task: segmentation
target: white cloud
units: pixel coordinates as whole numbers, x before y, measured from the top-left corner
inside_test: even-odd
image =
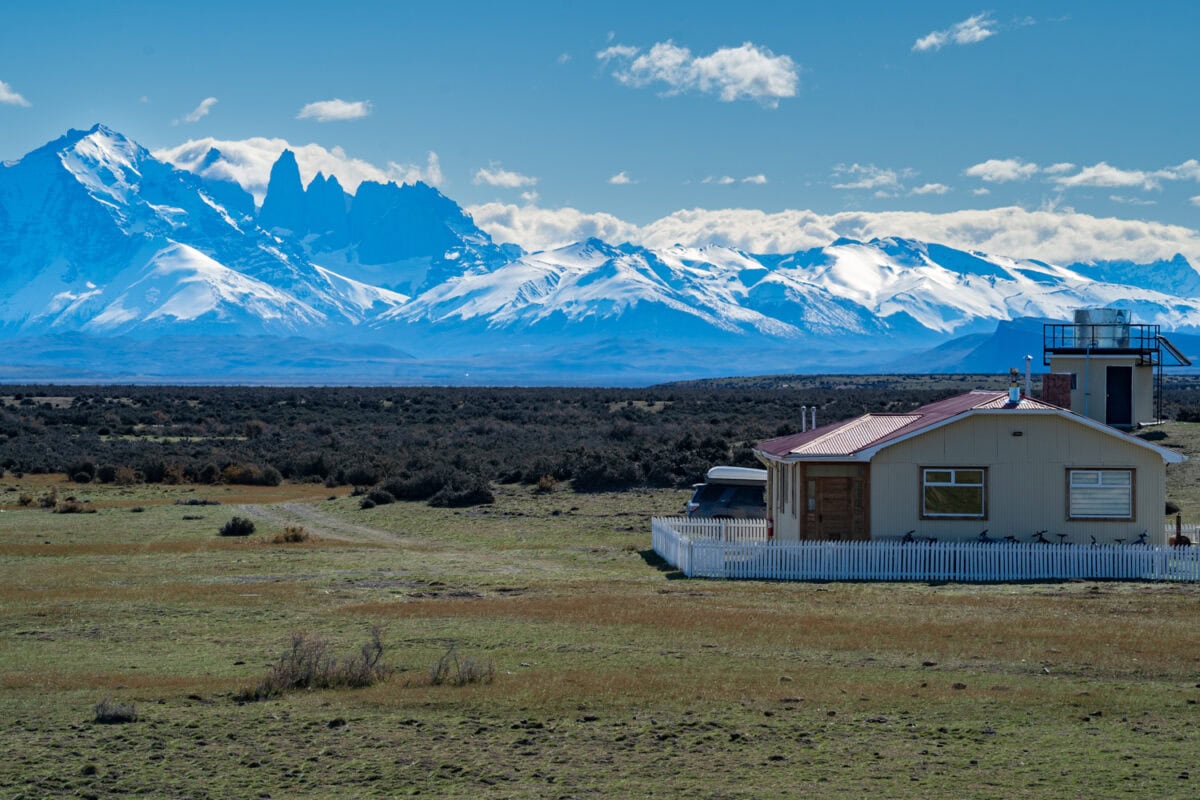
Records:
[[[964,45],[978,43],[996,34],[995,22],[988,11],[970,17],[944,30],[934,31],[916,40],[912,47],[912,51],[921,52],[940,49],[947,44]]]
[[[478,185],[483,184],[505,188],[518,188],[534,185],[538,182],[538,178],[524,175],[517,172],[502,169],[498,164],[493,163],[487,168],[479,168],[474,177],[474,183]]]
[[[741,179],[741,183],[748,183],[758,185],[763,185],[768,183],[768,178],[762,173],[748,176]]]
[[[987,182],[1007,182],[1027,179],[1038,172],[1039,168],[1037,164],[1025,162],[1017,158],[991,159],[974,165],[963,171],[965,175],[979,178]]]
[[[1042,170],[1044,173],[1053,175],[1057,174],[1061,174],[1072,171],[1076,168],[1076,164],[1069,162],[1060,162],[1047,166]]]
[[[913,188],[910,192],[911,195],[928,195],[930,194],[943,195],[951,191],[951,187],[940,183],[927,183],[921,186]]]
[[[197,107],[183,117],[181,122],[194,123],[208,115],[211,109],[218,102],[218,98],[210,96],[202,100]],[[181,120],[176,120],[171,124],[178,124]]]
[[[891,192],[900,188],[900,179],[910,177],[916,173],[910,169],[896,170],[880,168],[872,164],[862,165],[855,163],[850,165],[838,164],[833,169],[834,177],[843,179],[842,183],[836,183],[831,186],[836,189],[857,189],[868,190],[873,189]]]
[[[25,107],[30,107],[31,103],[4,81],[0,80],[0,104],[4,104],[15,105]]]
[[[336,176],[345,190],[354,194],[362,181],[386,182],[390,180],[411,182],[410,178],[437,185],[442,181],[437,153],[429,153],[426,169],[422,172],[419,168],[393,163],[385,171],[364,160],[349,157],[342,148],[327,149],[317,144],[293,145],[283,139],[255,138],[231,141],[206,138],[191,140],[179,146],[155,151],[153,155],[180,168],[212,178],[236,182],[255,197],[256,202],[261,203],[265,195],[271,168],[283,150],[290,149],[295,153],[302,180],[306,186],[318,172]],[[221,157],[208,164],[207,157],[211,149],[219,150]]]
[[[1129,197],[1115,194],[1108,197],[1111,201],[1127,205],[1144,206],[1149,206],[1156,205],[1158,201],[1133,197]]]
[[[531,251],[550,249],[595,236],[609,242],[618,243],[635,239],[639,232],[638,227],[607,213],[586,213],[573,208],[545,209],[533,205],[521,206],[513,204],[489,203],[467,208],[478,225],[489,233],[497,242],[514,242]]]
[[[607,62],[608,60],[616,58],[625,59],[630,59],[637,55],[639,51],[638,47],[623,45],[614,45],[598,52],[596,56],[599,60]],[[611,32],[609,36],[609,42],[612,38]]]
[[[309,103],[302,107],[297,115],[296,119],[312,119],[318,122],[343,121],[358,119],[369,115],[371,111],[371,103],[367,101],[346,101],[337,98],[329,100]]]
[[[991,194],[990,190],[985,187],[980,187],[972,190],[972,195],[979,196],[985,196]]]
[[[614,61],[619,63],[612,75],[623,84],[640,88],[656,83],[665,84],[668,95],[691,91],[716,94],[724,103],[746,98],[757,101],[768,107],[776,108],[780,99],[794,97],[799,89],[799,66],[787,55],[777,55],[748,41],[737,47],[721,48],[706,56],[694,56],[688,48],[667,41],[654,44],[648,51],[639,55],[641,49],[625,45],[614,45],[597,53],[597,58],[606,63]]]
[[[412,184],[420,181],[433,186],[440,186],[444,179],[440,164],[440,160],[436,152],[430,151],[427,155],[425,167],[415,164],[405,164],[392,161],[388,163],[388,178],[399,183],[407,183]]]
[[[1190,197],[1190,203],[1196,206],[1200,206],[1200,195]]]
[[[531,190],[520,193],[521,199],[530,204],[536,203],[539,198],[539,193],[535,191]]]
[[[1168,167],[1163,170],[1159,171],[1160,175],[1169,180],[1191,180],[1200,182],[1200,162],[1195,159],[1191,159],[1173,167]]]
[[[1103,161],[1082,169],[1074,175],[1060,175],[1052,179],[1055,184],[1065,188],[1082,186],[1093,187],[1138,187],[1149,190],[1159,188],[1160,184],[1159,179],[1167,176],[1160,172],[1155,173],[1138,170],[1124,170],[1110,165]]]
[[[892,236],[900,236],[1018,258],[1036,258],[1062,264],[1103,259],[1125,259],[1144,262],[1170,258],[1179,252],[1200,264],[1200,232],[1192,228],[1147,221],[1096,217],[1067,210],[1030,210],[1014,207],[958,211],[940,214],[921,212],[844,212],[825,216],[809,210],[790,210],[774,213],[750,209],[684,209],[640,227],[604,213],[591,214],[570,208],[552,210],[494,203],[469,209],[477,223],[499,241],[518,243],[527,249],[548,249],[595,235],[610,241],[630,241],[650,247],[663,248],[679,243],[695,247],[713,243],[757,253],[786,253],[823,246],[842,236],[862,240]],[[1200,195],[1191,201],[1200,207]]]
[[[571,56],[568,52],[563,52],[558,56],[556,60],[558,64],[563,65],[567,63],[571,60]]]
[[[609,184],[618,185],[627,185],[635,182],[628,176],[627,171],[621,171],[607,179]]]

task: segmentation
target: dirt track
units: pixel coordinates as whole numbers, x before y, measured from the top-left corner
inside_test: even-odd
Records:
[[[238,507],[240,512],[250,517],[280,526],[297,524],[303,526],[311,533],[319,537],[359,542],[365,541],[384,543],[396,543],[404,538],[390,531],[352,523],[321,511],[309,504],[301,503],[283,503],[281,504],[245,504]]]

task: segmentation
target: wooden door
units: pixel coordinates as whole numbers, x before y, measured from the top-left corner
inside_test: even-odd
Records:
[[[843,477],[816,477],[816,538],[830,540],[845,540],[865,538],[865,522],[862,512],[862,479]]]

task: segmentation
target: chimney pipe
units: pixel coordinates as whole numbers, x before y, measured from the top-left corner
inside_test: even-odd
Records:
[[[801,432],[807,432],[807,406],[802,406],[801,411]]]
[[[815,430],[817,426],[816,418],[816,414],[817,410],[815,404],[811,409],[811,416],[812,414],[811,423],[811,428]]]
[[[1016,368],[1010,368],[1010,382],[1008,403],[1013,404],[1017,404],[1020,400],[1020,390],[1018,386],[1018,372]]]
[[[1031,384],[1031,368],[1033,357],[1027,354],[1025,357],[1025,381],[1024,392],[1026,397],[1031,397],[1032,393]]]

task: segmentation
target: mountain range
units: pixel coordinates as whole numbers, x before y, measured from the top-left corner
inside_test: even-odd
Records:
[[[64,136],[0,168],[0,337],[11,341],[0,361],[0,379],[369,383],[633,383],[758,372],[983,371],[1011,365],[985,341],[1026,330],[1026,351],[1040,352],[1040,320],[1069,321],[1076,308],[1118,305],[1139,321],[1187,334],[1200,330],[1200,274],[1184,256],[1145,265],[1118,261],[1067,265],[973,252],[908,239],[838,240],[820,248],[783,254],[754,254],[719,246],[654,249],[593,239],[534,254],[493,240],[453,201],[429,185],[362,182],[351,195],[333,175],[319,174],[304,187],[294,155],[285,150],[273,167],[262,204],[239,184],[204,176],[224,156],[217,148],[180,166],[165,161],[116,131],[97,125]]]

